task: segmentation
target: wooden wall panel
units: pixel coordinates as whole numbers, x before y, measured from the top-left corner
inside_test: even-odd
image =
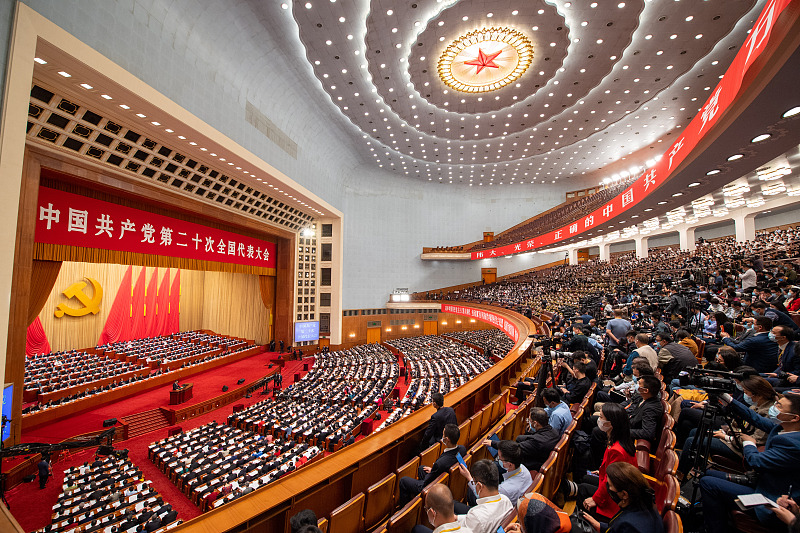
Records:
[[[216,332],[255,340],[259,344],[269,343],[269,311],[264,307],[261,297],[258,276],[220,272],[206,272],[203,305],[203,329],[209,329]]]

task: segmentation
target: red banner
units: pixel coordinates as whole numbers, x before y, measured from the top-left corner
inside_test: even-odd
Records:
[[[503,316],[491,311],[459,305],[445,304],[441,304],[441,312],[454,314],[473,318],[492,325],[504,332],[509,337],[516,342],[519,337],[519,332],[516,325]]]
[[[230,263],[267,268],[276,268],[275,243],[248,237],[168,217],[44,187],[39,188],[35,242],[131,252],[173,257]]]
[[[471,253],[472,260],[503,256],[516,253],[523,253],[550,245],[598,227],[636,205],[662,185],[701,140],[713,127],[720,117],[733,103],[748,69],[765,49],[772,29],[778,17],[793,0],[770,0],[761,13],[736,57],[697,115],[655,165],[646,171],[629,187],[622,193],[597,210],[557,230],[523,241],[501,247]]]

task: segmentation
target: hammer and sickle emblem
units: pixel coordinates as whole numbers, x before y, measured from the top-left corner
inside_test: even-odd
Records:
[[[84,316],[90,313],[95,314],[99,312],[103,294],[102,288],[96,280],[87,277],[86,279],[92,284],[94,291],[94,295],[91,299],[83,290],[88,284],[82,281],[74,283],[62,293],[69,299],[74,298],[84,305],[78,309],[70,307],[63,303],[58,305],[54,313],[56,317],[60,318],[66,315],[77,317]]]

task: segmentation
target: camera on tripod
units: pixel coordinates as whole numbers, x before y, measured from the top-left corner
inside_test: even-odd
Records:
[[[726,393],[732,393],[736,391],[736,380],[740,381],[744,379],[744,375],[739,373],[706,369],[695,367],[691,367],[679,375],[679,380],[682,385],[692,385],[702,389],[707,392],[710,396],[717,396]]]

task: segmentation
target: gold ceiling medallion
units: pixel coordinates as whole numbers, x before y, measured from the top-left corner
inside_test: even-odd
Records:
[[[499,89],[518,79],[530,66],[533,56],[533,47],[529,39],[519,31],[508,28],[487,28],[470,32],[452,42],[442,54],[438,62],[438,72],[441,79],[445,84],[456,91],[472,93],[481,93]]]

